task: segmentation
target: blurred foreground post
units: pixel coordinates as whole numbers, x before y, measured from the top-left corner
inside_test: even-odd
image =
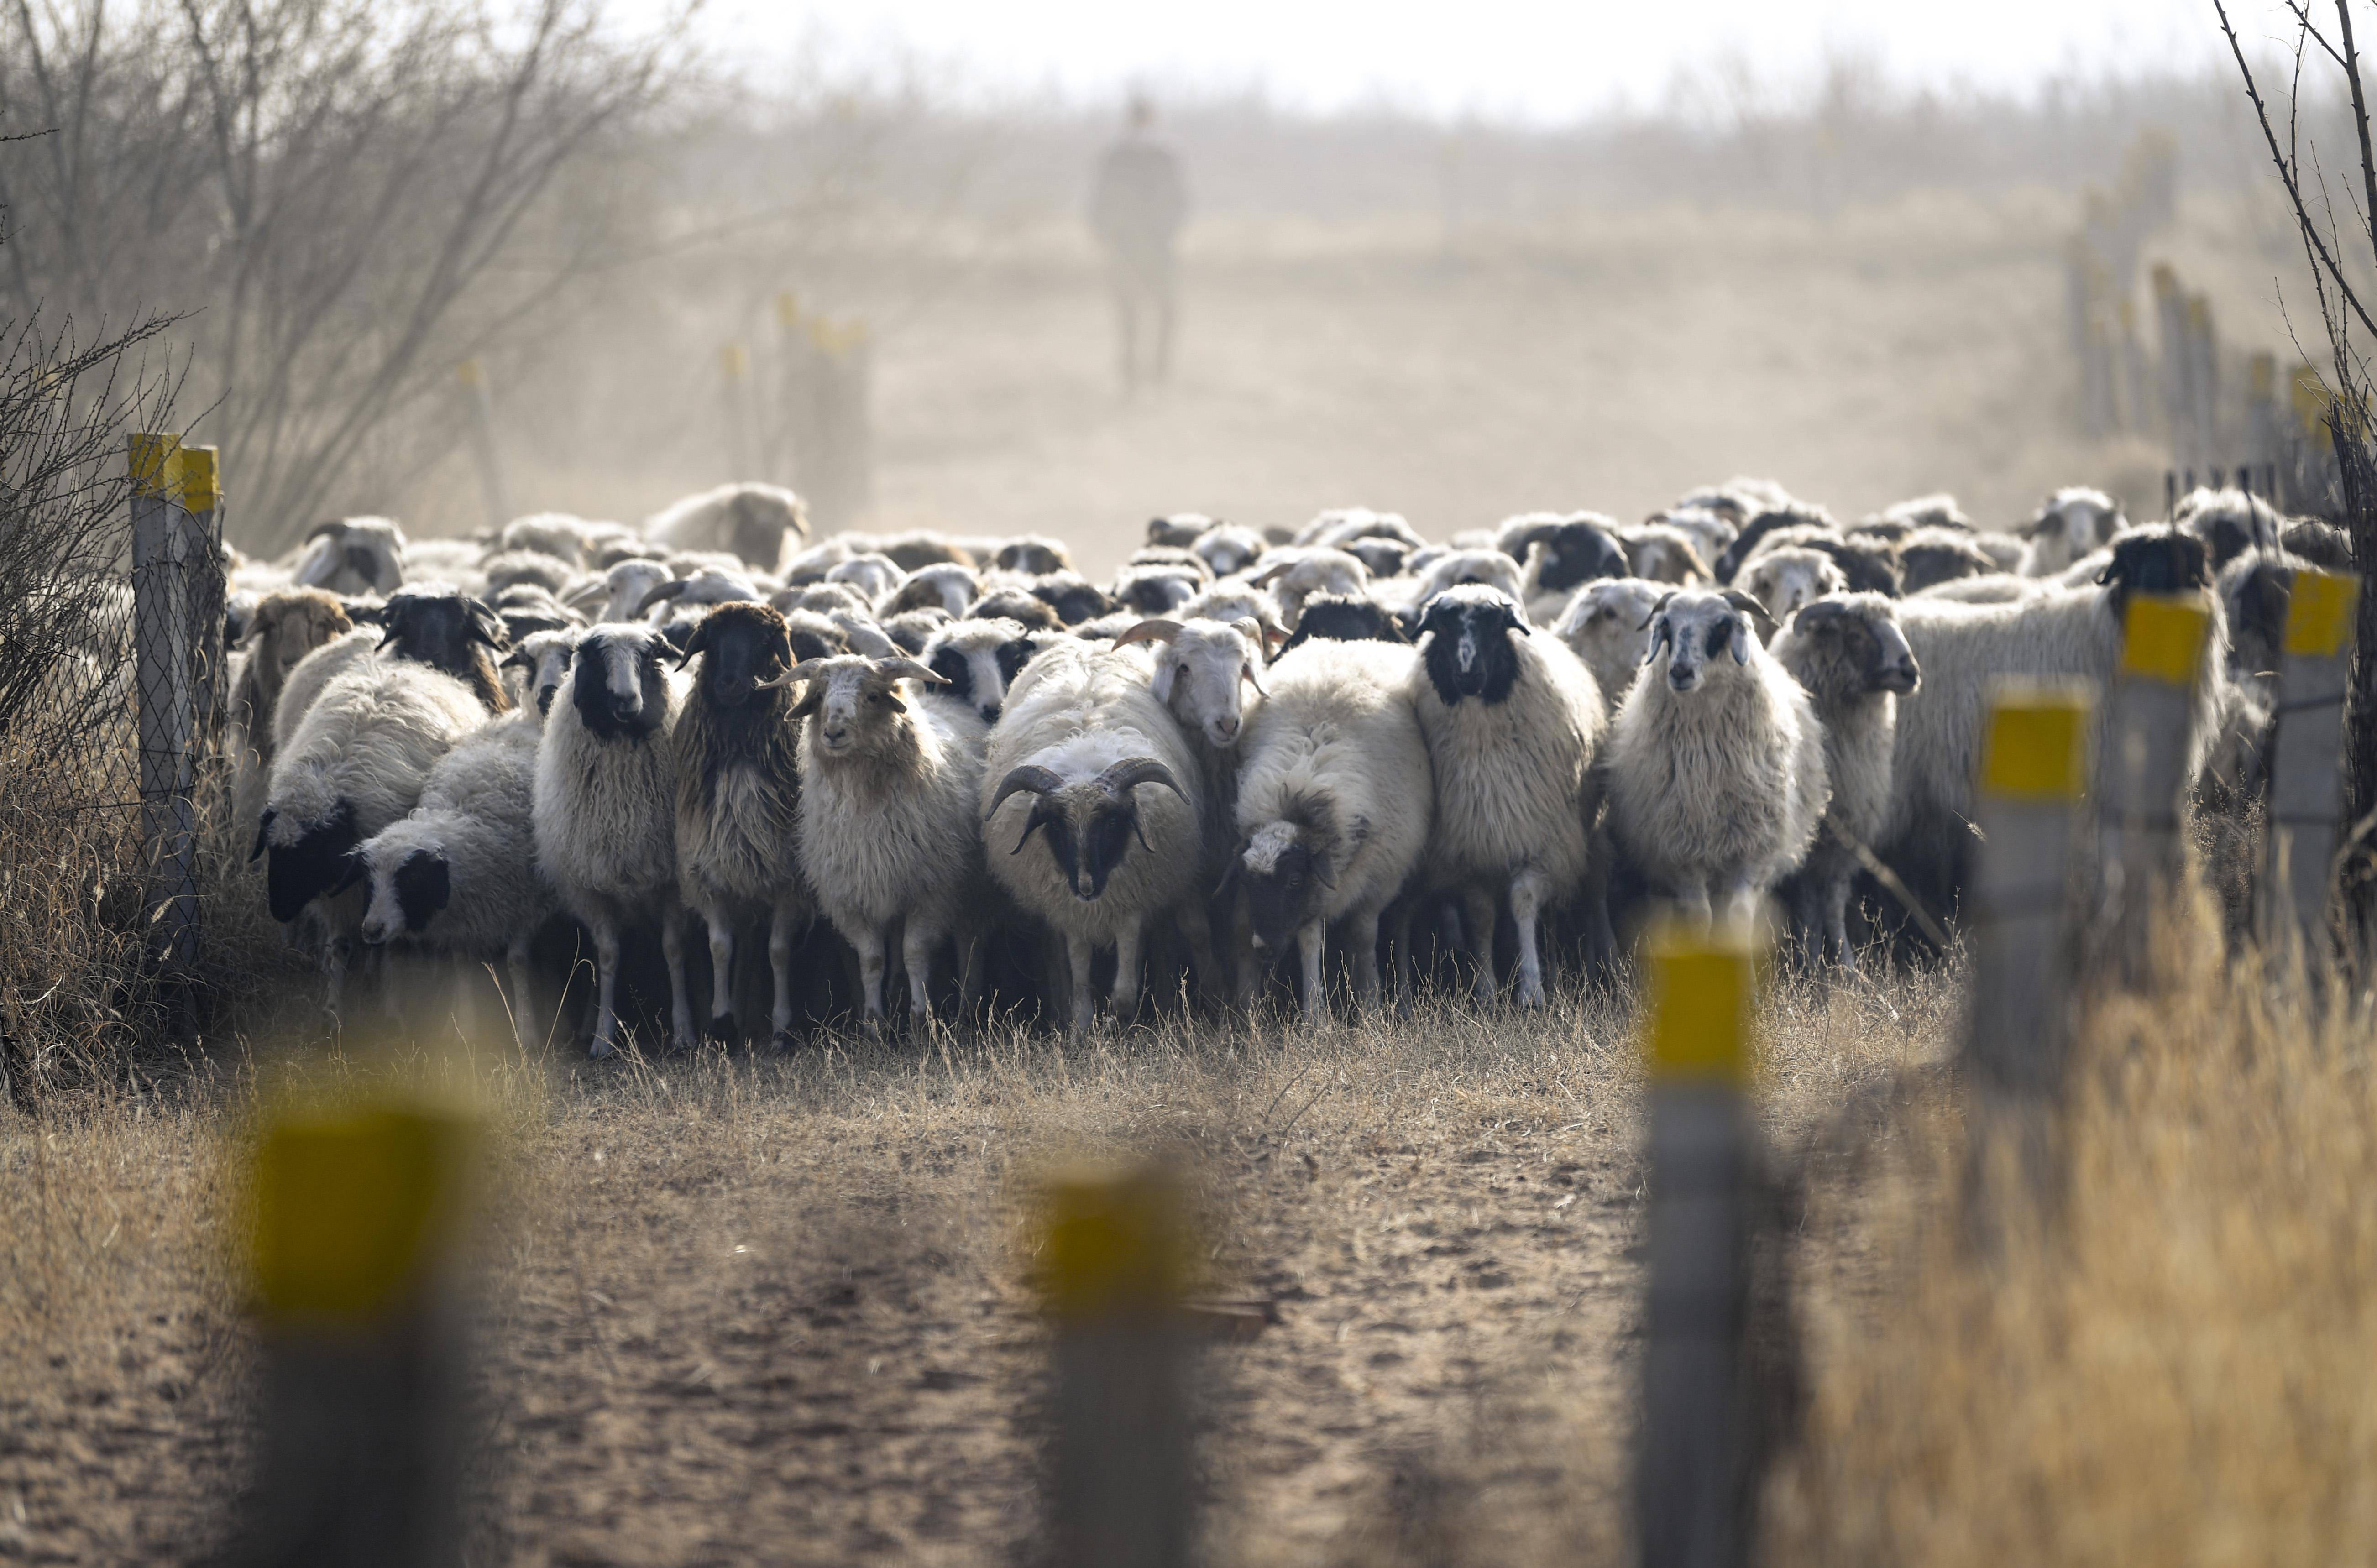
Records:
[[[1972,883],[1972,1015],[1964,1055],[1975,1102],[1973,1152],[1985,1158],[1992,1128],[2012,1131],[2025,1174],[2042,1189],[2049,1174],[2049,1120],[2063,1079],[2070,986],[2076,967],[2072,952],[2073,860],[2087,776],[2087,734],[2095,702],[2086,685],[2032,686],[2004,682],[1991,696],[1982,759],[1977,825],[1982,835]],[[1978,1206],[1987,1195],[1982,1167],[1968,1172],[1967,1200]]]
[[[2209,644],[2210,614],[2194,596],[2138,593],[2129,597],[2124,617],[2124,644],[2097,780],[2101,912],[2107,919],[2115,972],[2128,985],[2143,984],[2153,912],[2173,891],[2181,864],[2180,832],[2188,784],[2195,696]]]
[[[1649,1208],[1646,1222],[1649,1276],[1642,1431],[1636,1481],[1639,1538],[1644,1568],[1728,1568],[1744,1561],[1753,1534],[1750,1384],[1747,1350],[1750,1284],[1750,1126],[1744,1094],[1755,972],[1745,932],[1729,939],[1680,938],[1672,932],[1654,943],[1648,1064],[1652,1078]]]
[[[468,402],[466,412],[470,443],[490,529],[500,529],[513,516],[496,434],[491,389],[482,362],[474,359],[463,362],[457,371]]]
[[[1070,1179],[1050,1186],[1041,1262],[1055,1335],[1057,1425],[1050,1560],[1055,1568],[1183,1568],[1190,1557],[1191,1515],[1179,1307],[1183,1244],[1176,1194],[1160,1171],[1142,1170],[1129,1174]]]
[[[249,1568],[415,1568],[460,1562],[458,1485],[467,1455],[460,1417],[464,1370],[451,1259],[463,1214],[468,1128],[459,1118],[412,1108],[375,1107],[340,1114],[281,1114],[266,1126],[257,1149],[250,1188],[255,1299],[263,1348],[263,1459],[247,1526],[232,1560]]]
[[[193,530],[183,506],[183,452],[177,436],[159,432],[131,434],[127,453],[131,487],[135,654],[143,846],[151,868],[148,897],[149,954],[168,971],[185,971],[196,958],[197,922],[196,868],[194,646],[192,619]]]
[[[2303,569],[2296,572],[2289,600],[2271,741],[2260,916],[2265,944],[2301,942],[2307,965],[2323,967],[2334,952],[2327,910],[2344,811],[2344,719],[2359,582],[2354,576]]]
[[[730,340],[720,349],[726,457],[730,477],[738,482],[757,476],[749,357],[744,343]]]

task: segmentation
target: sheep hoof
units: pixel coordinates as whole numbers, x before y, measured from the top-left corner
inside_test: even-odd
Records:
[[[610,1040],[597,1038],[589,1042],[588,1052],[589,1059],[599,1060],[608,1058],[615,1053],[615,1048]]]
[[[774,1051],[788,1054],[798,1048],[798,1043],[789,1028],[777,1028],[771,1032],[770,1046]]]
[[[711,1015],[704,1037],[708,1042],[730,1046],[737,1040],[740,1032],[735,1016],[731,1012]]]

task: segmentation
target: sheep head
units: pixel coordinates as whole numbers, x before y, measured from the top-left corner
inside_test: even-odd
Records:
[[[699,655],[704,661],[695,690],[711,706],[723,709],[738,709],[753,698],[767,679],[794,663],[791,634],[783,617],[771,608],[756,603],[735,602],[719,605],[692,628],[677,663],[681,669]]]
[[[1751,560],[1741,572],[1737,588],[1760,602],[1773,623],[1786,619],[1803,606],[1828,594],[1844,592],[1848,585],[1841,569],[1829,556],[1814,549],[1786,546],[1763,552]]]
[[[928,668],[945,683],[946,695],[968,702],[986,724],[997,722],[1002,712],[1005,694],[1036,651],[1023,624],[1003,618],[958,621],[936,633],[926,645],[924,659]]]
[[[415,836],[402,830],[412,825],[400,824],[398,828],[364,845],[352,859],[352,874],[364,885],[366,901],[360,932],[367,944],[384,944],[404,935],[418,935],[451,903],[452,868],[443,845],[428,839],[412,842]]]
[[[255,667],[261,676],[269,671],[269,689],[276,691],[288,673],[307,653],[352,629],[353,623],[337,597],[318,589],[304,588],[274,592],[258,602],[246,628]]]
[[[1325,802],[1315,802],[1289,819],[1264,825],[1248,838],[1225,872],[1224,887],[1234,881],[1245,889],[1249,918],[1258,944],[1269,947],[1284,947],[1300,929],[1323,914],[1326,892],[1335,885],[1331,862],[1338,850],[1339,835]]]
[[[1036,576],[1069,571],[1072,565],[1069,553],[1061,541],[1041,536],[1023,536],[1004,541],[994,554],[992,564],[999,569]]]
[[[905,723],[906,706],[896,691],[899,681],[912,680],[932,687],[949,683],[926,665],[908,658],[872,659],[856,655],[844,655],[824,659],[806,660],[759,684],[771,687],[806,683],[806,692],[789,713],[794,719],[812,719],[812,734],[819,750],[830,758],[880,752]]]
[[[1217,524],[1197,537],[1189,547],[1216,577],[1227,576],[1249,568],[1264,554],[1267,547],[1261,537],[1251,529],[1226,524]]]
[[[1611,532],[1594,523],[1568,519],[1531,532],[1522,555],[1539,592],[1566,592],[1591,579],[1633,576],[1624,547]]]
[[[1064,625],[1072,626],[1116,611],[1119,606],[1110,596],[1069,569],[1043,575],[1030,587],[1031,595],[1047,605]]]
[[[1876,594],[1857,594],[1823,598],[1800,608],[1792,618],[1787,636],[1805,646],[1807,656],[1786,661],[1814,694],[1839,700],[1874,694],[1910,695],[1919,687],[1919,669],[1890,600]]]
[[[639,740],[663,728],[668,719],[668,691],[662,659],[674,654],[657,629],[605,624],[585,633],[571,659],[571,695],[581,724],[590,733],[602,740]]]
[[[773,571],[783,555],[788,536],[794,540],[805,539],[808,531],[804,504],[792,492],[755,485],[741,488],[728,503],[732,517],[727,538],[733,552],[748,564],[765,571]]]
[[[530,633],[502,659],[502,666],[524,670],[526,686],[541,716],[549,716],[554,699],[568,674],[571,657],[583,633],[574,627]]]
[[[1760,640],[1752,622],[1762,621],[1771,627],[1763,604],[1738,589],[1717,591],[1688,589],[1667,594],[1657,603],[1649,623],[1653,639],[1644,663],[1656,663],[1664,648],[1667,655],[1666,682],[1676,693],[1688,693],[1705,683],[1714,661],[1728,652],[1735,666],[1746,666]]]
[[[1516,682],[1520,668],[1512,637],[1532,635],[1523,616],[1511,598],[1497,588],[1475,585],[1449,588],[1429,602],[1418,627],[1424,664],[1437,695],[1450,707],[1467,695],[1490,706],[1506,700]]]
[[[1282,654],[1314,639],[1347,641],[1370,640],[1406,645],[1412,640],[1400,619],[1380,603],[1362,596],[1316,595],[1307,599],[1295,632],[1279,650]]]
[[[1158,643],[1152,692],[1183,725],[1218,751],[1236,747],[1243,731],[1243,685],[1250,684],[1262,695],[1260,676],[1265,641],[1261,625],[1249,618],[1226,625],[1217,622],[1152,619],[1140,622],[1116,639],[1116,647],[1143,641]]]
[[[267,887],[269,908],[274,919],[284,923],[294,920],[314,898],[338,891],[352,882],[351,869],[353,852],[361,839],[352,802],[340,800],[318,820],[306,823],[273,805],[262,814],[251,859],[269,852]]]
[[[2169,594],[2202,591],[2213,584],[2212,556],[2204,539],[2173,527],[2137,529],[2121,537],[2113,548],[2111,560],[2096,579],[2108,589],[2108,598],[2117,614],[2125,614],[2128,596],[2135,592]]]
[[[1201,514],[1184,513],[1151,517],[1147,525],[1146,539],[1149,545],[1186,548],[1193,546],[1196,541],[1217,526],[1215,520]]]
[[[1142,849],[1153,854],[1141,826],[1135,791],[1140,785],[1158,785],[1187,800],[1177,779],[1159,759],[1136,755],[1114,763],[1094,777],[1069,783],[1049,767],[1026,763],[1008,773],[992,800],[990,816],[1013,794],[1027,791],[1035,797],[1023,829],[1010,854],[1021,854],[1034,834],[1041,833],[1069,887],[1082,903],[1098,899],[1135,837]]]

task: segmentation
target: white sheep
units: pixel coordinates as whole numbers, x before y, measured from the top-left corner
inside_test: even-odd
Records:
[[[1832,957],[1853,971],[1857,964],[1847,940],[1845,914],[1850,887],[1860,863],[1857,846],[1870,846],[1882,830],[1888,813],[1898,700],[1918,689],[1921,671],[1898,622],[1894,602],[1881,595],[1863,593],[1822,599],[1800,609],[1769,645],[1773,657],[1808,693],[1823,732],[1825,767],[1831,790],[1822,826],[1794,885],[1793,925],[1810,957]]]
[[[1644,663],[1651,639],[1650,624],[1654,608],[1672,585],[1639,578],[1609,578],[1588,583],[1575,593],[1551,629],[1583,662],[1594,677],[1607,711],[1613,713]]]
[[[540,723],[550,712],[555,695],[565,683],[576,647],[584,635],[584,628],[572,627],[532,633],[520,640],[502,661],[502,667],[522,671],[517,699],[523,707],[532,705]]]
[[[1599,780],[1594,764],[1607,721],[1593,676],[1561,641],[1532,633],[1517,602],[1498,588],[1463,585],[1437,596],[1418,625],[1422,654],[1411,684],[1437,791],[1436,823],[1425,861],[1427,885],[1462,896],[1466,937],[1476,962],[1476,995],[1487,1006],[1499,992],[1492,956],[1499,897],[1506,891],[1518,935],[1518,1003],[1540,1006],[1546,994],[1537,939],[1538,916],[1576,890],[1587,869],[1587,826],[1599,809]]]
[[[727,551],[748,566],[775,573],[789,546],[795,548],[808,537],[806,505],[793,491],[769,484],[738,481],[685,497],[645,520],[642,531],[647,540],[678,550]]]
[[[1272,670],[1271,693],[1248,721],[1238,776],[1231,877],[1244,896],[1256,940],[1275,949],[1296,941],[1303,971],[1305,1016],[1317,1021],[1326,1005],[1322,962],[1326,929],[1342,923],[1350,947],[1356,1002],[1375,1006],[1380,992],[1377,950],[1380,915],[1415,874],[1427,842],[1434,802],[1432,772],[1411,695],[1417,654],[1408,646],[1372,641],[1320,641],[1285,657]]]
[[[1848,588],[1845,576],[1831,557],[1811,548],[1784,547],[1755,554],[1743,565],[1733,586],[1760,601],[1771,622],[1780,623],[1803,606],[1827,595],[1842,593]]]
[[[1803,861],[1829,800],[1823,733],[1807,694],[1763,648],[1752,620],[1763,607],[1742,592],[1685,589],[1667,596],[1654,615],[1646,672],[1630,689],[1611,727],[1607,754],[1611,832],[1618,844],[1652,882],[1676,898],[1687,921],[1706,929],[1714,911],[1747,929],[1758,898]]]
[[[632,925],[659,924],[672,991],[672,1039],[688,1048],[695,1039],[684,968],[675,844],[675,768],[669,733],[683,695],[663,666],[675,655],[654,628],[605,624],[587,632],[572,658],[567,702],[556,702],[544,725],[537,762],[532,819],[538,861],[567,909],[588,927],[596,946],[598,996],[589,1054],[607,1057],[616,1047],[615,992],[623,932]]]
[[[1361,561],[1340,549],[1318,547],[1307,549],[1282,549],[1270,552],[1247,581],[1251,588],[1269,588],[1281,611],[1281,624],[1292,631],[1305,599],[1315,593],[1360,594],[1368,588],[1371,576]]]
[[[953,939],[959,954],[961,1006],[971,1006],[978,992],[985,885],[976,814],[981,795],[985,726],[963,703],[904,702],[898,688],[903,680],[930,687],[940,678],[914,659],[845,658],[802,663],[777,679],[807,687],[794,714],[805,720],[800,731],[799,866],[828,918],[858,953],[866,1025],[878,1029],[885,1015],[886,936],[892,923],[901,922],[913,1020],[931,1019],[930,968],[944,941]]]
[[[1153,661],[1139,646],[1107,648],[1068,638],[1039,654],[1009,690],[1006,713],[990,736],[984,777],[982,837],[991,874],[1025,910],[1047,924],[1065,943],[1071,978],[1071,1030],[1084,1034],[1095,1015],[1090,967],[1095,949],[1111,944],[1118,956],[1113,1000],[1117,1016],[1128,1018],[1138,1002],[1141,947],[1149,922],[1169,912],[1177,919],[1200,974],[1211,975],[1212,956],[1201,883],[1201,793],[1196,755],[1152,689]]]
[[[1223,522],[1200,532],[1188,547],[1203,561],[1216,578],[1231,576],[1255,565],[1266,552],[1268,547],[1261,535],[1250,529]]]
[[[302,546],[292,571],[291,586],[319,588],[344,595],[391,593],[406,580],[407,540],[402,528],[393,520],[374,516],[330,520],[314,528]]]
[[[2107,547],[2130,527],[2118,503],[2103,491],[2075,485],[2055,491],[2019,533],[2027,544],[2018,568],[2021,575],[2031,577],[2052,577],[2065,571],[2081,559]]]

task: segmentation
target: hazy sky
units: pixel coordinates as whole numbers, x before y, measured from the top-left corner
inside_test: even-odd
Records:
[[[1901,79],[2021,88],[2057,69],[2199,63],[2218,47],[2210,0],[711,0],[699,30],[729,59],[779,58],[806,38],[834,57],[860,61],[905,51],[971,86],[998,93],[1054,86],[1078,97],[1108,93],[1132,79],[1224,88],[1260,84],[1286,103],[1324,109],[1378,95],[1439,112],[1559,121],[1619,100],[1652,107],[1679,70],[1703,67],[1729,54],[1750,61],[1767,80],[1804,79],[1828,49],[1869,53]],[[2248,30],[2275,33],[2279,0],[2240,0],[2229,8]],[[633,10],[664,0],[625,0]]]

